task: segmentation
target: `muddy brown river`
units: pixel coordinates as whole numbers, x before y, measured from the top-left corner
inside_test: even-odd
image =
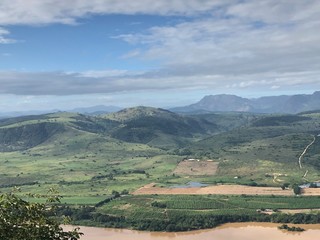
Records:
[[[315,240],[320,238],[320,224],[312,224],[308,225],[300,224],[293,226],[299,226],[307,230],[303,232],[290,232],[278,229],[276,228],[282,224],[264,223],[232,223],[228,224],[225,224],[219,227],[213,229],[192,231],[190,232],[177,232],[173,233],[163,232],[150,232],[136,231],[124,229],[101,228],[89,227],[80,227],[80,231],[84,233],[80,240],[115,240],[113,239],[122,240],[196,240],[241,240]],[[73,227],[68,226],[64,229],[69,230]]]

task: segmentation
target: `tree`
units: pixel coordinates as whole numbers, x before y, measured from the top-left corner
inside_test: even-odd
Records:
[[[0,195],[0,239],[11,240],[78,240],[82,234],[77,227],[72,231],[64,231],[60,225],[61,223],[55,215],[55,208],[52,203],[60,200],[58,197],[52,197],[47,200],[46,203],[31,203],[19,197],[14,193],[6,193]]]
[[[299,185],[295,185],[294,184],[293,189],[294,194],[298,195],[301,194],[301,189]]]
[[[289,187],[290,184],[288,183],[283,183],[281,187],[282,189],[283,190],[284,190]]]
[[[120,197],[120,193],[117,191],[114,190],[113,189],[112,194],[114,198],[119,198]]]

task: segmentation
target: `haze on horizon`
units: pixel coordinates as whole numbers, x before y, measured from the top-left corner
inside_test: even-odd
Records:
[[[205,95],[227,93],[250,98],[273,95],[310,94],[320,88],[320,1],[280,0],[163,0],[159,1],[147,0],[121,0],[76,0],[72,1],[56,0],[1,0],[0,8],[0,112],[29,110],[68,109],[98,105],[115,105],[123,107],[141,105],[164,107],[187,105],[199,100]]]

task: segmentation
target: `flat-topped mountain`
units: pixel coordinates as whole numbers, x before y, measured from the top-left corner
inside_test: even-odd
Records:
[[[286,95],[280,96],[274,96],[264,97],[252,99],[244,98],[234,95],[223,94],[219,95],[212,95],[206,96],[198,102],[184,107],[179,107],[171,109],[172,111],[177,112],[193,112],[200,111],[223,112],[229,111],[242,112],[270,113],[288,113],[293,114],[305,111],[319,110],[320,106],[320,90],[309,95],[307,94],[294,95],[290,96]]]

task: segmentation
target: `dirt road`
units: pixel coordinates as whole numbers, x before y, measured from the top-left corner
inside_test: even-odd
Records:
[[[309,148],[310,147],[311,147],[314,142],[315,142],[316,138],[317,137],[313,136],[314,138],[312,142],[306,147],[300,156],[298,162],[299,162],[299,166],[301,170],[302,168],[302,163],[301,162],[303,157]]]

